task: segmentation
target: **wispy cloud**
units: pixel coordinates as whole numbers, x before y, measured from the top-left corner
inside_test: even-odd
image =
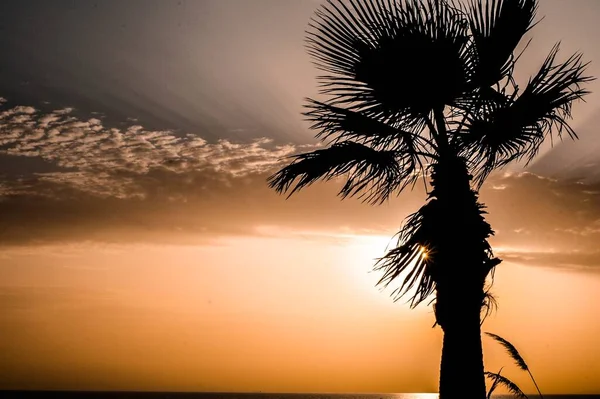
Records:
[[[506,261],[535,266],[565,269],[576,271],[589,271],[600,272],[600,251],[594,250],[589,251],[569,251],[563,252],[551,251],[541,252],[537,251],[525,252],[507,252],[502,254],[502,258]]]
[[[267,172],[280,162],[282,158],[298,151],[297,145],[274,145],[271,139],[263,138],[247,143],[235,143],[225,139],[210,143],[195,134],[178,135],[171,131],[150,131],[136,124],[125,129],[108,128],[97,118],[82,120],[72,116],[73,109],[67,108],[44,114],[29,106],[18,106],[0,112],[0,154],[22,157],[35,157],[57,166],[60,170],[51,172],[39,170],[25,180],[22,176],[12,181],[4,181],[0,194],[9,195],[24,194],[48,194],[48,187],[53,184],[100,196],[129,197],[143,197],[146,193],[143,185],[145,177],[158,174],[169,175],[181,175],[201,173],[224,181]]]

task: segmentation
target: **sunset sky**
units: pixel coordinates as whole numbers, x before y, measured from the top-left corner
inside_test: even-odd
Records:
[[[421,186],[378,207],[336,197],[337,182],[316,185],[287,200],[266,187],[266,177],[278,168],[281,158],[318,145],[301,116],[303,97],[316,96],[316,71],[303,47],[304,30],[319,0],[5,0],[0,3],[0,335],[0,389],[76,389],[311,392],[436,392],[442,335],[428,306],[413,310],[374,286],[379,276],[370,270],[405,218],[426,200]],[[483,327],[512,341],[524,356],[544,393],[600,393],[600,158],[600,97],[593,93],[575,108],[573,125],[581,140],[547,145],[533,164],[508,167],[491,176],[480,194],[496,234],[491,243],[504,262],[497,268],[494,290],[500,306]],[[560,40],[563,56],[582,50],[592,76],[600,77],[600,1],[541,0],[538,15],[546,18],[530,33],[534,40],[518,65],[522,81],[539,66],[554,43]],[[486,369],[511,377],[527,392],[535,391],[530,381],[495,344],[484,339]],[[592,92],[600,92],[598,80],[588,85]]]

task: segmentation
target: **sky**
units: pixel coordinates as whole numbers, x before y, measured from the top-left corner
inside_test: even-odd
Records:
[[[370,270],[406,216],[421,206],[426,196],[420,186],[378,207],[335,197],[338,182],[318,184],[287,200],[266,187],[266,177],[282,165],[281,158],[319,145],[300,116],[304,97],[316,96],[316,71],[303,47],[304,32],[318,0],[154,0],[140,1],[8,0],[0,2],[0,175],[0,389],[54,389],[333,392],[435,392],[442,339],[430,307],[411,309],[375,286],[378,276]],[[600,322],[597,317],[600,305],[600,101],[594,93],[574,108],[573,126],[581,139],[546,146],[533,164],[511,166],[492,175],[480,193],[496,235],[491,243],[504,262],[497,268],[494,289],[500,306],[483,327],[512,341],[523,354],[544,393],[600,393]],[[564,55],[582,50],[592,75],[599,76],[600,2],[543,0],[538,11],[545,18],[530,34],[534,40],[520,62],[518,79],[523,80],[538,67],[554,43],[561,40]],[[495,344],[484,339],[484,358],[489,371],[500,369],[529,393],[535,389]],[[597,93],[598,80],[588,86]]]

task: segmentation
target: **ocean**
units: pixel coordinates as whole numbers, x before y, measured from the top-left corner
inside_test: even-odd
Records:
[[[153,392],[101,392],[47,391],[0,391],[0,399],[438,399],[438,394],[406,393],[380,393],[358,394],[354,393],[342,394],[316,393],[304,394],[276,393],[209,393]],[[596,395],[544,395],[544,399],[600,399],[600,394]],[[493,395],[493,399],[507,399],[515,397],[510,395]],[[530,394],[529,398],[534,399],[540,397]]]

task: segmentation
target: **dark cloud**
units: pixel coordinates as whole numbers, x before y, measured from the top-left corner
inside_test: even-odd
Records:
[[[497,232],[497,240],[505,246],[570,250],[588,248],[593,248],[597,241],[600,218],[600,183],[586,184],[576,181],[562,181],[525,173],[494,177],[482,191],[482,198],[489,206],[489,219]]]
[[[541,174],[562,180],[575,180],[587,183],[600,182],[600,135],[598,131],[598,127],[600,123],[600,113],[598,109],[596,112],[576,129],[579,140],[565,139],[557,144],[552,149],[542,156],[534,163],[530,169],[534,173]]]
[[[416,193],[404,195],[404,200],[389,206],[372,207],[355,200],[340,201],[335,194],[339,186],[334,183],[317,185],[287,201],[267,187],[265,174],[227,180],[228,186],[213,178],[207,180],[204,176],[192,174],[175,181],[168,175],[143,183],[146,190],[152,194],[143,197],[115,198],[84,194],[71,188],[62,190],[54,184],[48,190],[54,193],[53,197],[22,194],[5,197],[0,203],[0,243],[7,245],[24,245],[86,241],[121,242],[186,243],[195,244],[212,242],[222,236],[243,235],[272,235],[275,227],[312,231],[347,232],[393,233],[409,210],[417,208],[421,197]],[[199,183],[195,187],[190,181]]]
[[[600,272],[600,251],[597,250],[588,252],[580,252],[576,251],[570,252],[511,252],[501,253],[501,257],[505,261],[535,266],[557,268],[574,271],[587,271]]]
[[[224,139],[211,144],[194,134],[178,135],[170,131],[151,131],[136,125],[121,129],[105,127],[99,118],[81,119],[73,116],[71,108],[45,113],[24,105],[3,110],[0,114],[0,158],[5,166],[0,192],[0,241],[6,245],[89,240],[108,241],[204,242],[209,238],[221,235],[256,233],[256,226],[284,224],[321,228],[329,226],[360,225],[362,217],[355,211],[362,205],[355,202],[339,204],[331,184],[326,189],[328,199],[324,201],[320,198],[322,191],[313,191],[300,196],[308,202],[287,202],[267,187],[266,178],[288,156],[299,151],[312,149],[315,145],[276,145],[268,139],[258,139],[245,143],[236,143]],[[366,227],[381,224],[381,217],[375,217],[372,222],[361,222]]]
[[[586,184],[576,180],[559,180],[542,177],[529,173],[523,173],[505,176],[496,176],[482,193],[482,197],[489,205],[488,219],[497,233],[492,241],[502,259],[529,265],[600,271],[600,253],[597,246],[600,241],[600,183]]]

